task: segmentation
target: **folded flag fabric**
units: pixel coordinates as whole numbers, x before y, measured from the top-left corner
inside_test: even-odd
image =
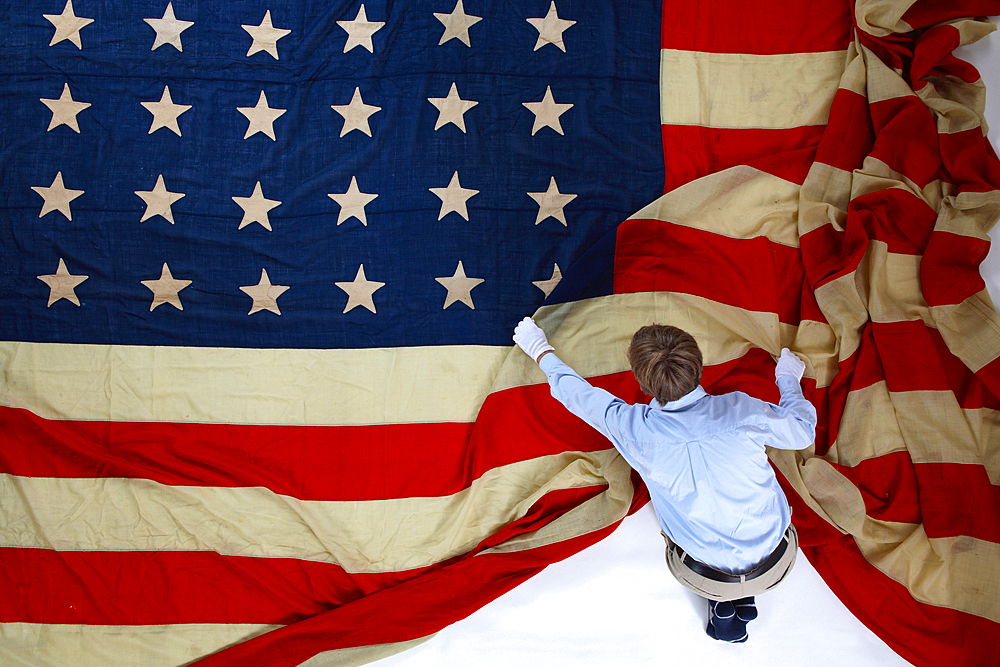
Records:
[[[620,335],[649,319],[679,324],[707,343],[708,391],[742,390],[775,401],[770,358],[789,346],[808,361],[806,393],[819,410],[821,422],[815,447],[804,454],[773,451],[772,460],[784,479],[805,554],[847,607],[912,664],[996,665],[1000,625],[1000,441],[997,434],[1000,323],[978,269],[990,246],[987,232],[1000,215],[1000,162],[984,135],[984,84],[977,71],[951,52],[994,31],[993,23],[972,17],[1000,14],[999,3],[856,2],[849,4],[809,2],[771,14],[759,6],[691,7],[664,14],[662,88],[664,146],[669,193],[618,228],[613,290],[637,314]],[[816,40],[815,22],[828,27]]]
[[[2,43],[6,68],[3,144],[0,435],[0,656],[30,664],[298,665],[363,663],[415,645],[556,561],[602,538],[647,499],[640,481],[600,437],[556,405],[535,365],[508,343],[513,323],[534,309],[560,356],[598,384],[629,400],[644,400],[626,366],[624,349],[634,329],[653,320],[685,327],[703,343],[709,392],[740,390],[775,401],[772,357],[788,346],[808,361],[806,392],[822,416],[814,449],[772,457],[791,501],[804,552],[847,607],[912,664],[994,664],[1000,632],[1000,508],[997,423],[1000,324],[978,271],[1000,210],[1000,164],[984,137],[982,80],[951,51],[988,33],[999,3],[802,2],[662,6],[650,2],[455,4],[418,3],[114,6],[102,3],[13,9]]]

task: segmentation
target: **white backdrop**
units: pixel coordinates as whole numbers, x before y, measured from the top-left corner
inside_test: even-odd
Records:
[[[589,667],[593,666],[634,667],[699,664],[708,667],[780,667],[796,665],[815,667],[888,667],[909,665],[849,613],[801,554],[793,571],[780,587],[757,599],[761,617],[749,625],[750,639],[743,645],[729,645],[709,639],[704,632],[708,605],[674,581],[663,563],[663,543],[652,509],[647,505],[604,541],[560,563],[553,564],[531,580],[411,651],[373,663],[379,667],[535,667]],[[988,88],[987,115],[993,147],[1000,145],[1000,35],[996,34],[957,53],[978,68]],[[995,304],[1000,296],[1000,231],[1000,224],[990,232],[994,243],[981,269]]]

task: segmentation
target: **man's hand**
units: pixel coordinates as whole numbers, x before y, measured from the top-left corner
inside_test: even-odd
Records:
[[[514,328],[513,340],[525,353],[537,362],[544,353],[548,351],[554,351],[554,349],[548,342],[544,332],[535,323],[530,317],[526,317]]]
[[[781,376],[785,375],[794,377],[800,382],[806,367],[804,362],[787,348],[783,348],[780,356],[776,364],[775,375],[776,379]]]

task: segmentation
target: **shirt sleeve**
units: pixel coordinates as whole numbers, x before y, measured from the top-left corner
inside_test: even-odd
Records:
[[[572,413],[606,436],[631,465],[635,466],[633,449],[636,445],[623,434],[630,432],[628,425],[636,417],[635,410],[636,406],[629,404],[605,390],[593,386],[557,357],[553,352],[543,356],[538,365],[547,376],[552,395]]]
[[[781,395],[778,406],[770,406],[776,418],[771,425],[776,440],[769,445],[779,449],[802,450],[814,443],[817,420],[817,410],[803,395],[799,381],[792,376],[784,375],[775,379]]]

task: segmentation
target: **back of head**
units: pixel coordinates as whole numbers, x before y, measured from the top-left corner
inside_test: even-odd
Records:
[[[661,404],[677,400],[692,390],[699,384],[702,373],[702,355],[697,343],[691,335],[675,326],[653,324],[639,329],[634,335],[628,350],[628,360],[643,392],[655,397]]]

